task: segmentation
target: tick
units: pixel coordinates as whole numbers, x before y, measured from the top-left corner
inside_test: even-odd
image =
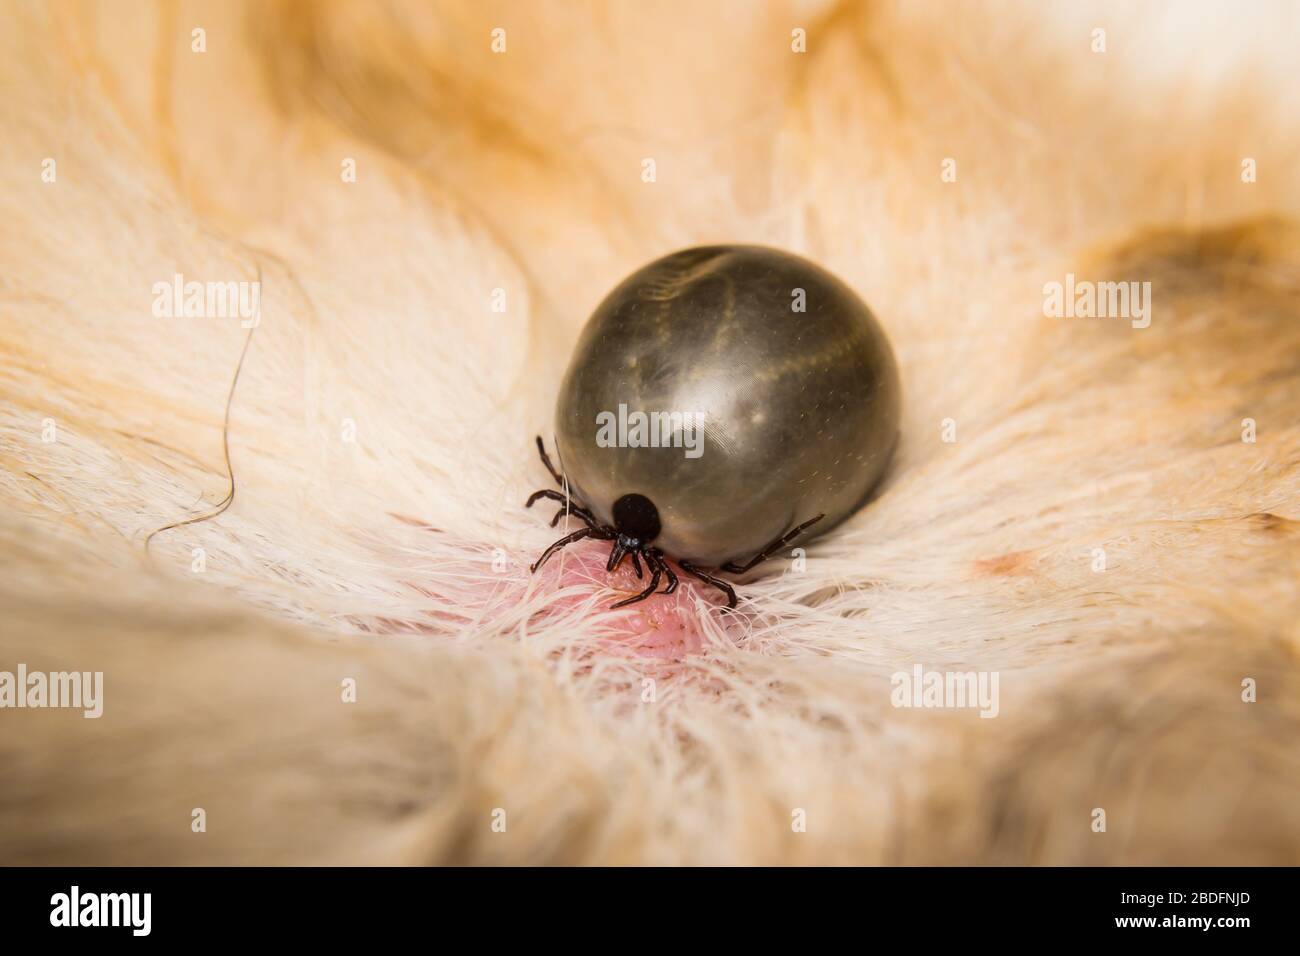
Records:
[[[729,610],[737,606],[736,590],[716,573],[742,574],[774,554],[802,534],[823,534],[859,509],[882,476],[897,442],[901,397],[897,365],[885,334],[865,304],[847,285],[807,259],[766,247],[729,245],[691,248],[658,259],[626,278],[598,306],[582,332],[559,392],[554,437],[562,471],[552,463],[539,436],[536,443],[543,462],[561,490],[543,489],[529,497],[527,507],[545,498],[562,504],[551,524],[571,513],[585,525],[550,545],[531,568],[534,573],[559,549],[584,538],[612,541],[607,570],[613,572],[628,555],[639,579],[643,560],[651,578],[643,591],[612,606],[617,608],[649,598],[666,578],[665,594],[674,593],[680,581],[667,561],[725,593]]]

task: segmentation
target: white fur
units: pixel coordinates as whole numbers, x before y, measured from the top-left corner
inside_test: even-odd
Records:
[[[6,4],[0,29],[0,119],[0,572],[0,665],[105,671],[105,717],[90,722],[49,711],[0,711],[0,858],[8,862],[779,863],[885,862],[1297,863],[1297,574],[1300,570],[1300,244],[1293,226],[1300,142],[1285,95],[1296,79],[1287,5],[842,5],[812,4],[401,6]],[[547,428],[568,350],[593,305],[630,270],[672,248],[713,241],[763,242],[811,256],[855,286],[891,334],[904,376],[904,442],[880,499],[810,549],[805,573],[777,564],[730,623],[704,600],[694,606],[703,650],[666,661],[610,647],[621,617],[601,583],[529,576],[526,565],[556,535],[522,500],[547,482],[530,440]],[[212,519],[148,534],[214,510],[228,489],[223,410],[247,332],[236,319],[156,319],[150,287],[173,276],[250,281],[262,270],[262,309],[230,407],[234,503]],[[1041,288],[1070,272],[1153,282],[1153,325],[1043,318]],[[913,665],[1001,673],[999,717],[891,707],[890,675]],[[808,53],[789,52],[792,27],[808,30]],[[1240,182],[1242,157],[1257,158],[1259,182]],[[507,28],[508,52],[490,53],[492,27]],[[57,183],[40,182],[42,158],[57,158]],[[1107,53],[1088,49],[1095,26],[1107,29]],[[1259,702],[1240,701],[1245,677],[1258,680]],[[957,159],[957,183],[940,181],[943,158]],[[195,26],[207,30],[207,53],[189,50]],[[1241,419],[1257,421],[1258,441],[1241,442]],[[207,833],[191,832],[193,808],[207,810]],[[357,680],[357,703],[340,702],[345,678]]]

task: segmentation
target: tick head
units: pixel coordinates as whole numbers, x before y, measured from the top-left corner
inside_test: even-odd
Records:
[[[659,513],[652,501],[643,495],[632,493],[621,496],[613,505],[613,516],[616,531],[621,535],[634,540],[641,545],[647,545],[659,535],[661,528]]]

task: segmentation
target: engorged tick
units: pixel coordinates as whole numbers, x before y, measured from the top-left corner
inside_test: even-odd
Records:
[[[628,554],[639,578],[643,558],[652,577],[643,591],[612,606],[619,607],[647,599],[666,576],[665,595],[675,591],[679,580],[667,561],[726,593],[728,609],[737,607],[735,590],[710,570],[744,573],[812,527],[825,533],[860,508],[885,470],[896,443],[900,410],[900,381],[890,344],[866,305],[841,281],[806,259],[760,246],[716,246],[687,249],[654,261],[625,280],[598,306],[582,333],[558,396],[555,439],[564,475],[552,463],[539,436],[538,453],[561,489],[534,492],[526,506],[544,498],[562,503],[552,527],[568,512],[585,525],[553,543],[531,568],[534,572],[557,550],[584,537],[613,541],[607,569],[612,572]]]

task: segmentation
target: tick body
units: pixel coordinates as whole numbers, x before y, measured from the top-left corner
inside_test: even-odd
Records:
[[[558,482],[565,480],[588,535],[614,541],[611,568],[627,553],[645,558],[655,580],[670,572],[664,556],[734,597],[731,587],[704,569],[745,570],[803,530],[807,536],[828,530],[860,508],[888,465],[898,434],[901,386],[888,339],[866,306],[845,284],[808,260],[772,249],[752,246],[716,246],[687,249],[652,262],[622,282],[597,308],[582,333],[560,390],[555,423],[555,439],[563,475],[547,463]]]

